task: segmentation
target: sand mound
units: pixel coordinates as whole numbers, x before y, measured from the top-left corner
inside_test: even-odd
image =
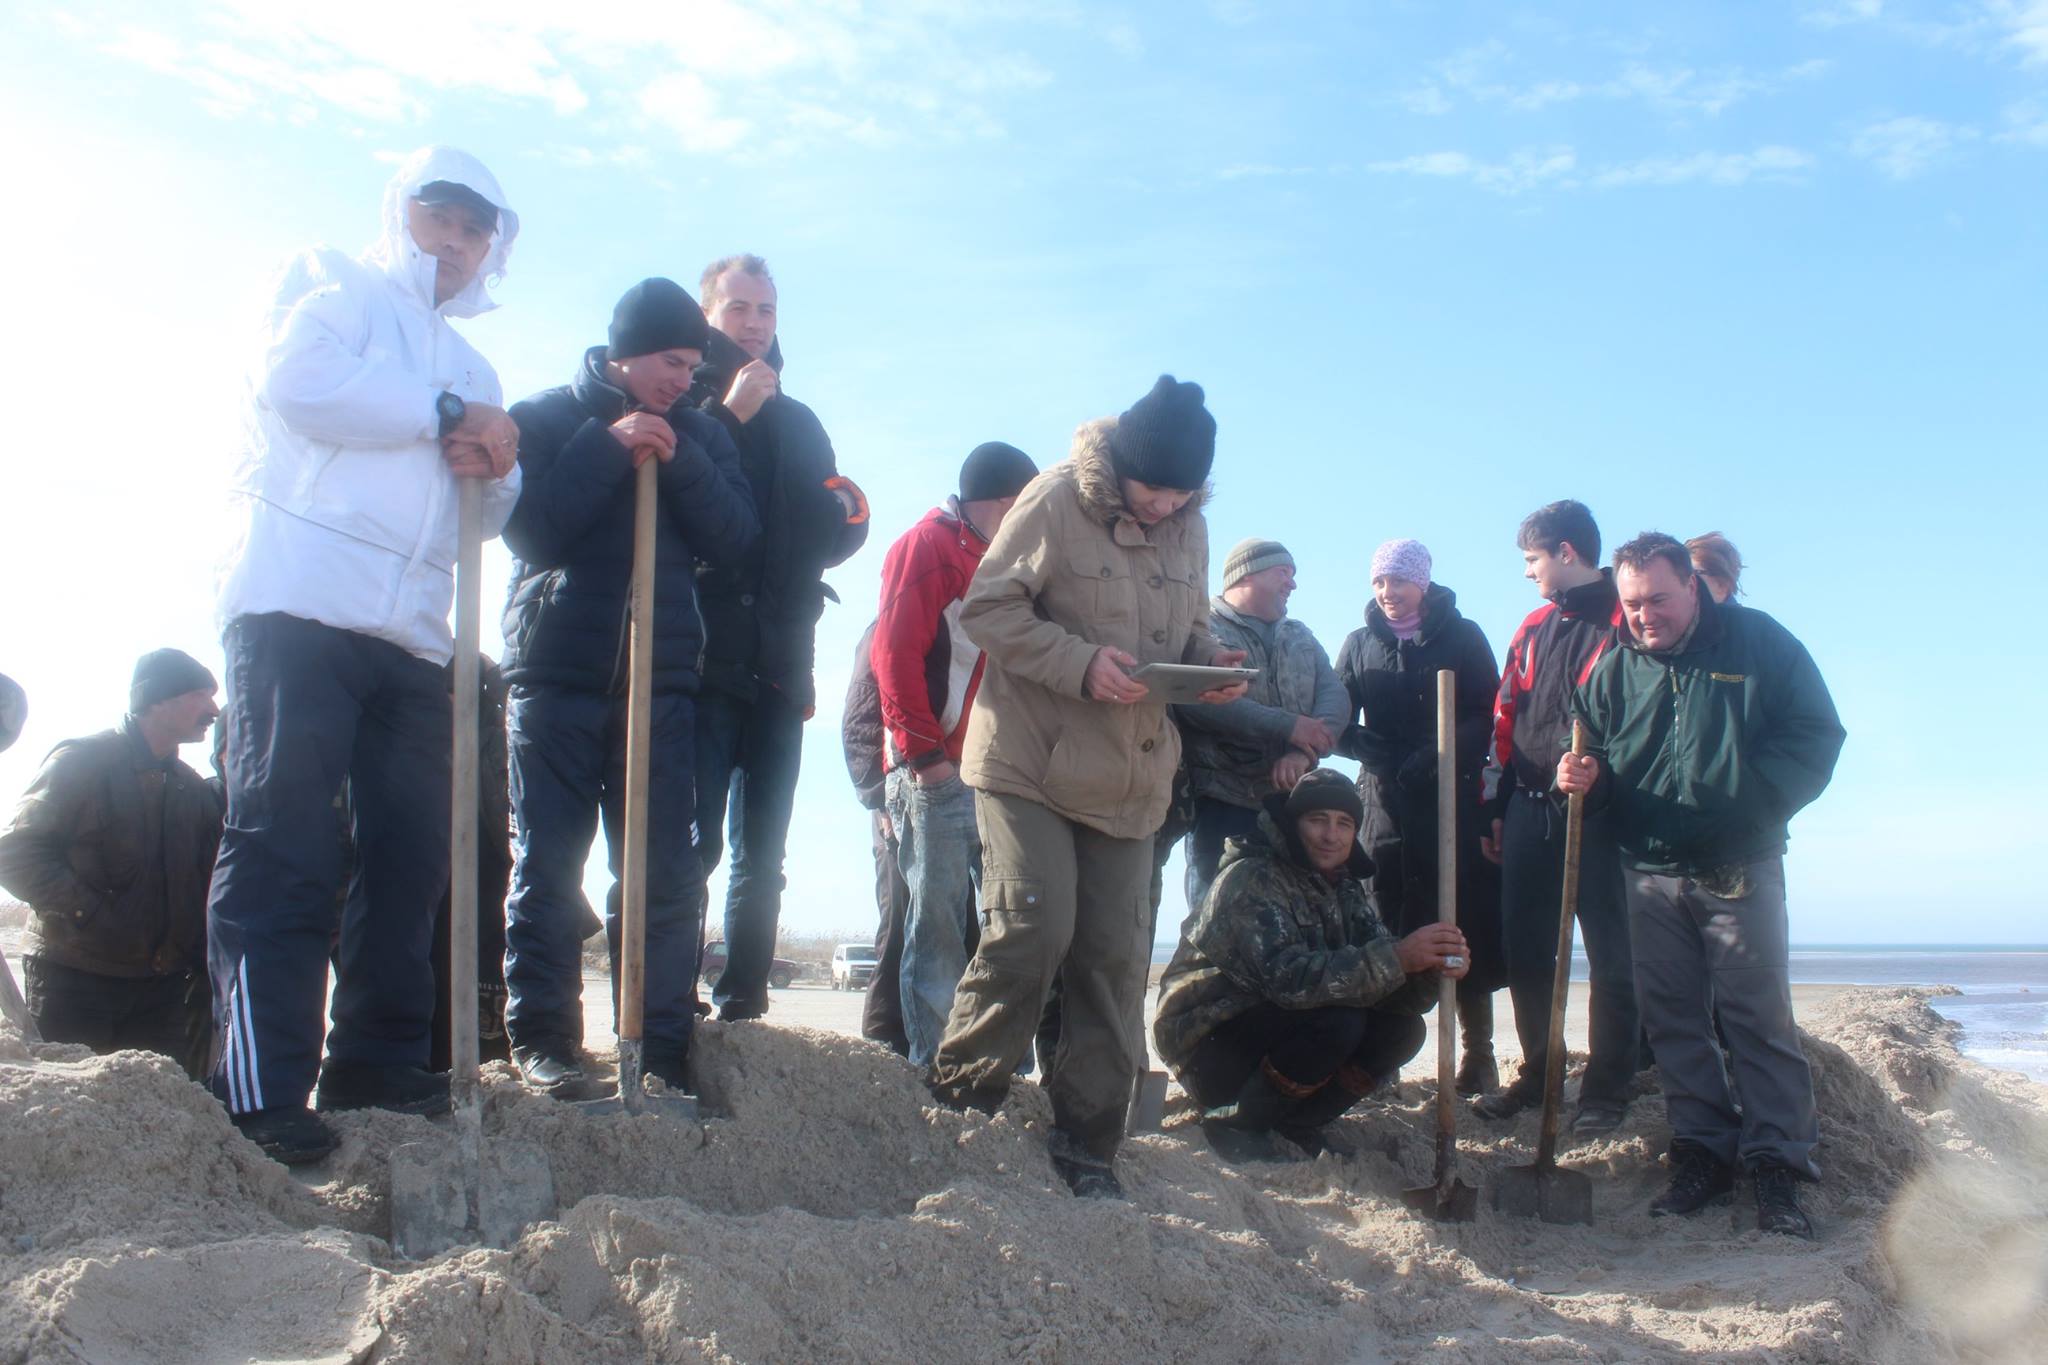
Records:
[[[1808,1045],[1821,1095],[1827,1177],[1808,1200],[1821,1234],[1813,1246],[1756,1234],[1744,1201],[1677,1224],[1649,1221],[1644,1206],[1662,1185],[1663,1105],[1646,1095],[1613,1139],[1573,1148],[1565,1160],[1596,1177],[1597,1224],[1561,1229],[1493,1215],[1458,1229],[1416,1220],[1398,1193],[1427,1179],[1430,1082],[1412,1082],[1344,1123],[1361,1155],[1290,1167],[1231,1168],[1215,1161],[1184,1114],[1126,1149],[1127,1206],[1072,1200],[1045,1164],[1045,1097],[1026,1083],[997,1117],[960,1116],[932,1107],[906,1063],[855,1039],[759,1025],[703,1028],[697,1059],[707,1120],[592,1118],[523,1093],[501,1068],[487,1076],[486,1134],[530,1137],[549,1153],[562,1212],[506,1250],[472,1249],[418,1264],[391,1256],[385,1159],[394,1144],[447,1134],[427,1121],[379,1115],[346,1118],[343,1149],[302,1186],[253,1153],[205,1096],[166,1065],[131,1055],[99,1060],[0,1038],[0,1360],[633,1361],[1112,1360],[1364,1362],[1437,1354],[1452,1360],[1781,1359],[1828,1361],[2033,1358],[2048,1320],[2048,1091],[1966,1063],[1920,992],[1874,991],[1843,996],[1815,1016]],[[1474,1183],[1530,1155],[1532,1118],[1471,1134],[1464,1175]]]

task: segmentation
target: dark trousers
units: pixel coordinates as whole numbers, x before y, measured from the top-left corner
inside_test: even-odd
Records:
[[[1516,793],[1503,817],[1502,920],[1508,979],[1526,1075],[1541,1076],[1545,1067],[1562,889],[1565,834],[1565,816],[1549,798]],[[1639,1028],[1628,914],[1618,853],[1601,819],[1588,819],[1581,850],[1576,931],[1589,960],[1589,1063],[1582,1083],[1581,1102],[1627,1103],[1637,1065]]]
[[[221,1050],[212,1085],[234,1113],[303,1106],[318,1075],[334,903],[343,855],[335,834],[334,796],[347,776],[357,862],[343,915],[326,1051],[330,1058],[364,1066],[426,1066],[435,986],[430,960],[435,911],[448,885],[452,711],[446,670],[384,641],[279,613],[237,617],[224,633],[227,674],[226,818],[208,909],[209,953]]]
[[[1345,1063],[1381,1082],[1391,1077],[1422,1048],[1427,1028],[1421,1017],[1360,1007],[1333,1006],[1309,1009],[1288,1009],[1267,1003],[1223,1023],[1196,1044],[1178,1078],[1205,1109],[1230,1103],[1263,1060],[1299,1087],[1324,1085]]]
[[[1192,826],[1188,831],[1185,844],[1186,862],[1185,889],[1190,912],[1199,911],[1217,874],[1226,839],[1247,837],[1256,831],[1259,811],[1204,796],[1194,797]]]
[[[730,863],[724,917],[726,963],[713,987],[713,1001],[722,1007],[730,1001],[746,1012],[765,1012],[784,881],[783,869],[801,757],[803,715],[799,709],[780,693],[765,687],[752,702],[709,691],[698,699],[696,729],[696,819],[703,878],[708,879],[721,858],[730,813]]]
[[[508,752],[515,833],[515,861],[506,919],[507,1029],[514,1047],[574,1045],[583,1041],[581,946],[597,924],[582,889],[585,864],[601,818],[612,878],[603,921],[610,945],[616,1019],[624,816],[626,702],[624,697],[590,692],[514,687],[509,702]],[[691,696],[670,692],[652,698],[646,907],[644,1036],[650,1047],[686,1048],[693,1025],[702,882],[690,829],[694,813],[694,709]]]
[[[113,977],[77,969],[31,954],[23,958],[23,994],[31,1016],[45,1041],[84,1045],[101,1054],[133,1049],[170,1056],[193,1080],[205,1081],[212,1040],[211,999],[207,974],[202,971],[138,978]]]
[[[879,920],[875,943],[878,961],[864,1000],[862,1036],[882,1043],[907,1058],[909,1047],[901,1010],[900,977],[904,930],[909,908],[909,890],[899,870],[897,844],[884,812],[874,810],[871,814],[873,855],[875,860],[875,891]]]
[[[1777,1163],[1814,1179],[1820,1174],[1812,1155],[1820,1137],[1811,1072],[1800,1045],[1790,997],[1786,893],[1782,856],[1770,856],[1739,866],[1739,874],[1712,889],[1692,879],[1633,871],[1625,879],[1641,1013],[1653,1047],[1674,1141],[1697,1146],[1725,1164]],[[1728,1042],[1726,1060],[1714,1036],[1717,1018]]]

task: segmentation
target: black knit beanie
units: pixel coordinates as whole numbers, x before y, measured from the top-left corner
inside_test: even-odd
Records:
[[[990,441],[977,446],[966,458],[959,475],[959,497],[962,502],[1000,499],[1017,495],[1039,473],[1036,465],[1024,452],[1004,442]]]
[[[1120,415],[1109,437],[1113,468],[1117,474],[1155,487],[1186,491],[1199,490],[1207,483],[1215,452],[1216,423],[1203,405],[1205,395],[1199,384],[1178,382],[1170,375],[1162,375],[1149,393]]]
[[[607,360],[619,361],[679,348],[704,351],[707,346],[709,328],[700,306],[676,283],[663,277],[645,279],[628,290],[616,305],[608,337]]]
[[[139,716],[156,703],[197,690],[212,692],[217,689],[217,682],[211,672],[190,655],[173,648],[162,648],[144,655],[138,660],[132,677],[128,710],[130,714]]]
[[[1340,810],[1349,813],[1355,824],[1362,823],[1363,811],[1362,799],[1354,783],[1337,770],[1317,768],[1305,774],[1287,797],[1284,808],[1289,821],[1297,821],[1306,813],[1316,810]]]

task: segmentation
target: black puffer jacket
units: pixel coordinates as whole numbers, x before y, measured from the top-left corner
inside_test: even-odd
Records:
[[[503,624],[507,647],[502,669],[508,685],[610,692],[624,690],[628,586],[633,554],[634,482],[631,456],[608,428],[628,410],[628,396],[603,377],[605,349],[597,346],[588,351],[573,383],[529,398],[509,410],[521,429],[522,494],[502,534],[516,558]],[[677,436],[676,457],[660,466],[655,579],[655,687],[663,691],[697,691],[704,637],[695,591],[696,559],[735,564],[759,536],[759,522],[732,443],[719,423],[688,407],[686,399],[665,415]]]
[[[856,646],[854,665],[843,708],[841,732],[843,748],[850,778],[862,807],[876,811],[884,809],[886,774],[884,749],[886,737],[878,683],[871,662],[871,647],[877,625],[871,622]]]
[[[12,822],[0,836],[0,884],[34,910],[29,951],[73,969],[124,978],[147,978],[204,969],[207,892],[223,824],[218,800],[199,774],[175,758],[157,760],[130,718],[118,729],[58,744],[24,795]]]
[[[1399,935],[1436,919],[1436,674],[1445,668],[1456,671],[1455,713],[1460,825],[1460,924],[1473,939],[1498,937],[1497,882],[1479,854],[1481,773],[1486,757],[1498,674],[1491,648],[1480,628],[1457,611],[1455,592],[1433,583],[1424,596],[1420,633],[1411,641],[1398,640],[1376,600],[1366,607],[1366,625],[1348,635],[1335,668],[1363,722],[1350,724],[1340,741],[1339,752],[1361,762],[1360,789],[1366,808],[1360,839],[1376,866],[1374,887],[1383,916]],[[1480,942],[1474,941],[1475,959],[1488,956]]]
[[[781,692],[802,709],[815,705],[815,632],[826,598],[838,599],[821,579],[825,570],[845,561],[864,544],[868,528],[864,505],[857,520],[850,520],[840,499],[826,483],[838,476],[833,447],[820,421],[807,406],[782,394],[769,399],[750,421],[742,423],[722,404],[734,376],[750,357],[722,333],[712,329],[705,359],[686,402],[718,420],[735,445],[760,518],[762,536],[736,561],[707,563],[699,572],[698,588],[705,629],[704,686],[750,701],[764,684]],[[783,364],[778,341],[766,359],[779,374]]]

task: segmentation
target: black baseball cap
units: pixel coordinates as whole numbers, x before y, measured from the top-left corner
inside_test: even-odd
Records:
[[[490,200],[468,186],[453,181],[437,180],[423,184],[414,197],[427,206],[454,205],[464,207],[479,215],[494,231],[498,227],[499,210]]]

